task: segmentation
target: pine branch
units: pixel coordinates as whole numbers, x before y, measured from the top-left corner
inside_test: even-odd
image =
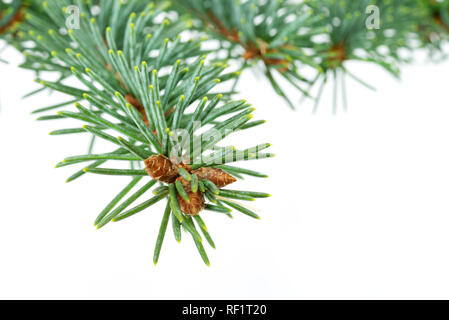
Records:
[[[300,1],[291,0],[271,1],[250,0],[244,2],[204,0],[174,0],[179,11],[189,14],[193,21],[193,29],[211,34],[213,39],[219,39],[222,51],[228,54],[228,58],[244,66],[244,61],[262,61],[265,69],[263,71],[275,92],[285,100],[292,108],[296,105],[291,101],[279,80],[284,79],[305,96],[316,100],[315,110],[320,99],[321,90],[313,94],[313,87],[318,83],[326,84],[328,77],[332,77],[345,90],[344,83],[347,72],[343,66],[349,61],[360,61],[379,65],[395,77],[399,76],[399,66],[412,61],[404,57],[403,52],[426,47],[432,55],[440,54],[444,56],[442,52],[442,44],[447,42],[449,33],[449,1],[407,0],[369,0],[351,1],[320,0]],[[375,5],[380,15],[380,29],[369,29],[367,25],[370,5]],[[318,75],[309,80],[303,77],[304,67],[313,67]],[[344,90],[341,94],[345,107],[347,94]],[[334,89],[334,98],[338,99],[338,93]],[[334,112],[338,102],[334,101]]]
[[[260,67],[276,93],[293,108],[295,104],[283,85],[286,81],[305,97],[315,99],[315,112],[329,77],[334,79],[334,113],[338,107],[339,87],[345,110],[347,103],[345,76],[349,77],[368,87],[373,88],[347,67],[347,61],[358,61],[378,65],[397,78],[400,73],[400,67],[413,60],[403,55],[419,49],[427,49],[431,57],[443,57],[449,33],[449,1],[405,0],[317,0],[243,1],[209,0],[142,1],[84,0],[14,0],[7,3],[0,0],[0,37],[23,53],[24,61],[20,67],[34,72],[40,87],[25,96],[30,96],[46,90],[56,91],[68,97],[64,102],[36,109],[32,114],[38,114],[41,121],[54,120],[61,124],[61,129],[52,131],[51,135],[88,134],[91,138],[87,154],[70,156],[57,164],[56,168],[83,166],[66,180],[70,182],[89,174],[132,177],[130,181],[110,200],[94,221],[97,228],[149,211],[151,206],[162,201],[166,202],[156,242],[153,260],[158,263],[167,228],[170,222],[175,239],[181,242],[181,229],[185,230],[192,238],[203,261],[209,266],[209,260],[203,245],[203,236],[211,247],[216,247],[203,219],[207,210],[231,216],[233,209],[253,218],[260,219],[244,202],[270,196],[264,192],[229,190],[227,186],[246,176],[266,178],[265,174],[232,165],[236,162],[270,158],[275,155],[265,151],[272,145],[265,143],[241,150],[222,144],[227,137],[262,124],[263,120],[251,120],[254,109],[244,100],[233,100],[241,72],[252,67]],[[379,9],[381,29],[367,27],[367,9],[373,4]],[[111,146],[109,152],[95,153],[95,144],[99,141]],[[203,49],[208,42],[218,42],[218,50]],[[223,91],[220,83],[233,81],[230,91]],[[78,121],[77,127],[63,127],[67,119]],[[228,71],[228,60],[241,67],[236,71]],[[79,10],[79,21],[73,16],[72,5]],[[185,30],[194,31],[190,40],[186,40]],[[315,74],[308,78],[304,70],[310,70]],[[48,73],[54,76],[52,81],[47,80]],[[66,23],[72,18],[78,23]]]
[[[111,176],[129,176],[133,179],[108,203],[95,220],[95,224],[99,229],[111,222],[120,221],[146,211],[160,200],[167,202],[155,248],[154,263],[158,261],[169,217],[176,219],[173,224],[176,240],[180,240],[180,228],[186,230],[192,237],[204,262],[210,264],[202,243],[202,239],[194,223],[196,221],[209,244],[216,247],[200,216],[207,207],[205,192],[211,192],[218,196],[221,188],[236,181],[235,177],[214,166],[223,163],[215,155],[206,167],[203,160],[227,136],[245,129],[254,109],[244,101],[231,101],[229,94],[213,91],[219,84],[236,78],[236,72],[226,73],[226,63],[208,63],[200,40],[183,40],[178,35],[184,24],[165,20],[160,25],[154,21],[168,8],[165,2],[142,5],[142,1],[98,3],[103,4],[99,16],[92,16],[92,9],[98,2],[75,1],[81,11],[80,29],[63,29],[66,10],[61,1],[49,0],[38,10],[30,10],[20,32],[20,40],[34,44],[25,50],[26,61],[21,67],[32,70],[54,72],[64,75],[59,81],[46,81],[40,77],[38,81],[43,87],[68,95],[67,102],[38,109],[34,113],[44,114],[40,119],[64,120],[69,118],[81,122],[78,128],[64,128],[52,132],[53,136],[86,132],[112,146],[110,152],[99,154],[91,153],[68,157],[58,164],[58,168],[81,164],[85,167],[67,179],[72,181],[87,173]],[[248,149],[233,155],[232,162],[269,157],[264,154],[251,154]],[[130,163],[131,169],[115,166],[117,160]],[[158,180],[161,184],[150,198],[148,193]],[[232,199],[236,197],[234,193],[224,192],[220,197]],[[61,82],[68,77],[78,80],[69,84]],[[230,210],[222,206],[216,207],[228,215]],[[147,183],[136,191],[140,182]],[[139,200],[143,201],[133,207],[129,207]],[[143,169],[135,168],[135,164],[139,164]],[[129,192],[130,197],[121,202]],[[56,115],[50,114],[59,108]],[[270,144],[263,144],[265,150]]]
[[[294,105],[271,74],[275,72],[290,82],[301,92],[308,95],[303,87],[309,81],[300,74],[299,69],[305,65],[317,69],[317,65],[306,51],[313,48],[312,36],[324,33],[325,29],[320,25],[321,17],[314,17],[305,3],[297,3],[286,1],[266,1],[252,0],[244,2],[235,2],[192,0],[175,0],[177,7],[180,11],[189,13],[193,19],[195,29],[208,31],[213,37],[229,44],[229,48],[223,51],[227,52],[229,59],[252,62],[261,61],[264,66],[267,77],[277,94],[284,98],[293,109]]]

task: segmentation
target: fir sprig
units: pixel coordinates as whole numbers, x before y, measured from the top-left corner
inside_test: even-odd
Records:
[[[285,93],[273,70],[295,87],[306,97],[312,97],[315,101],[314,113],[316,112],[324,86],[330,76],[335,81],[333,111],[337,111],[338,86],[340,86],[344,109],[348,109],[345,79],[348,76],[369,88],[374,88],[345,67],[346,61],[359,61],[379,65],[395,77],[399,77],[399,68],[412,60],[402,53],[421,47],[427,47],[433,55],[442,53],[442,44],[447,42],[449,19],[448,1],[409,0],[311,0],[303,1],[289,0],[273,1],[251,0],[247,1],[193,0],[175,0],[176,6],[189,13],[193,21],[192,28],[213,35],[211,39],[218,39],[221,48],[229,58],[241,63],[241,70],[249,66],[248,61],[260,61],[264,62],[266,76],[277,93],[284,98],[291,107],[295,106]],[[373,5],[380,20],[379,29],[371,29],[367,23]],[[316,70],[317,76],[305,80],[304,67],[311,66]],[[311,92],[314,86],[318,87],[317,91]]]
[[[431,57],[436,60],[440,60],[447,57],[447,52],[444,51],[444,44],[448,42],[449,38],[449,1],[447,0],[440,1],[432,0],[418,0],[415,5],[416,11],[420,13],[419,19],[416,21],[417,27],[416,34],[422,47],[428,49]]]
[[[61,75],[59,82],[72,75],[66,65],[62,67],[45,47],[49,42],[58,43],[60,47],[71,48],[66,44],[81,42],[79,50],[83,57],[98,65],[108,61],[107,50],[122,51],[130,58],[131,65],[145,61],[140,53],[147,54],[141,41],[137,44],[137,52],[130,43],[140,38],[152,43],[162,39],[172,39],[183,30],[187,29],[210,35],[218,41],[219,45],[213,56],[222,63],[224,59],[231,59],[239,64],[240,71],[259,61],[267,78],[277,93],[283,97],[291,107],[295,105],[285,93],[284,85],[278,81],[282,78],[294,86],[306,97],[313,97],[316,101],[315,110],[318,105],[323,88],[329,77],[333,77],[337,85],[341,87],[341,97],[346,110],[345,76],[349,76],[367,87],[373,88],[344,66],[346,61],[360,61],[380,65],[397,78],[401,64],[411,62],[401,53],[407,50],[425,47],[434,56],[444,57],[443,44],[447,42],[449,33],[449,1],[423,0],[364,0],[360,1],[312,0],[302,1],[292,0],[270,1],[259,0],[239,1],[213,0],[199,1],[195,0],[175,1],[172,7],[167,0],[148,4],[143,1],[60,1],[64,9],[74,4],[82,9],[81,19],[83,23],[80,32],[75,31],[68,35],[55,32],[64,23],[65,15],[59,11],[56,1],[13,0],[14,8],[27,3],[26,20],[21,22],[14,38],[8,40],[24,52],[28,58],[23,67],[39,72],[53,70]],[[367,9],[374,4],[380,14],[380,30],[370,30],[365,23],[370,13]],[[181,16],[169,25],[159,24],[161,16],[169,17],[174,9]],[[307,78],[304,71],[307,66],[317,71],[317,76]],[[96,51],[99,42],[107,40],[112,47]],[[108,25],[114,25],[118,27],[114,34],[107,35]],[[337,107],[337,90],[334,91],[334,112]],[[98,20],[93,29],[87,22],[92,19]],[[69,66],[76,66],[77,62],[75,56]],[[186,52],[181,50],[174,45],[173,52]],[[159,69],[163,61],[157,61],[155,68]],[[312,94],[311,90],[317,83],[319,88]],[[192,52],[191,57],[206,53]],[[98,14],[92,14],[97,8],[101,8]],[[29,39],[35,46],[28,47]]]
[[[277,94],[284,98],[290,107],[295,108],[293,103],[275,78],[275,74],[286,80],[303,94],[308,95],[308,93],[304,88],[308,81],[303,75],[302,71],[305,65],[317,69],[318,65],[313,60],[307,50],[313,48],[312,37],[325,32],[325,27],[320,21],[322,17],[314,14],[306,3],[299,3],[292,1],[269,1],[251,0],[243,2],[239,1],[187,0],[176,0],[175,2],[180,9],[191,14],[194,28],[201,31],[206,30],[223,43],[221,47],[226,54],[228,59],[233,59],[242,64],[240,69],[245,69],[254,62],[261,61],[264,67],[263,71]]]
[[[112,69],[123,68],[122,60],[118,59],[112,60],[111,56],[122,52],[129,58],[128,62],[132,65],[146,61],[164,46],[167,53],[158,56],[166,58],[157,59],[153,64],[155,68],[160,68],[178,59],[201,55],[199,41],[193,41],[179,46],[180,40],[176,36],[186,27],[178,23],[172,23],[166,18],[162,23],[156,22],[170,3],[163,1],[155,3],[142,1],[77,1],[71,2],[67,1],[49,0],[43,2],[41,8],[27,11],[26,16],[26,22],[22,25],[18,35],[24,43],[33,43],[31,47],[27,46],[22,47],[26,56],[26,60],[22,68],[38,71],[54,71],[65,75],[61,80],[71,75],[71,67],[79,68],[86,64],[97,69],[100,77],[105,79],[109,85],[120,86],[120,80],[126,83],[127,75],[121,79],[110,76]],[[68,28],[66,21],[69,15],[68,8],[70,4],[75,4],[80,11],[79,26],[74,29]],[[93,15],[94,8],[101,4],[101,9],[99,15]],[[174,39],[172,46],[168,49],[169,39]],[[112,30],[109,25],[115,26]],[[113,65],[115,60],[118,65]]]
[[[216,85],[238,76],[235,72],[225,73],[226,64],[219,62],[210,64],[206,62],[205,51],[201,49],[201,40],[183,40],[178,36],[180,25],[164,20],[159,24],[154,21],[166,7],[166,2],[142,5],[142,1],[92,2],[77,1],[81,14],[80,29],[57,28],[63,23],[68,2],[50,0],[43,3],[42,11],[29,11],[20,33],[21,40],[33,44],[25,49],[26,61],[21,67],[35,71],[51,71],[63,75],[58,81],[37,80],[43,86],[71,97],[68,101],[36,110],[34,114],[44,114],[40,120],[56,120],[73,119],[81,122],[78,128],[63,128],[52,132],[52,135],[88,134],[109,144],[112,150],[98,154],[91,147],[87,154],[68,157],[55,166],[59,168],[83,165],[82,169],[69,176],[68,183],[87,173],[114,176],[128,176],[132,179],[106,206],[94,221],[98,229],[112,222],[121,221],[145,210],[162,200],[167,202],[156,243],[154,262],[158,261],[165,233],[170,219],[176,241],[181,239],[180,230],[185,230],[191,235],[204,262],[210,264],[203,245],[200,231],[211,246],[216,248],[204,222],[203,209],[229,214],[233,209],[258,219],[256,214],[235,201],[253,200],[247,191],[219,191],[225,186],[231,183],[243,174],[263,177],[243,168],[219,166],[234,162],[272,157],[271,153],[261,152],[270,146],[266,144],[243,150],[218,146],[228,135],[248,129],[263,122],[251,122],[253,108],[245,101],[230,101],[229,92],[213,92]],[[171,176],[165,179],[160,175],[158,161],[168,164]],[[93,5],[104,4],[99,16],[92,16]],[[78,79],[77,83],[66,84],[62,81],[68,77]],[[117,162],[129,163],[129,169],[116,166]],[[269,196],[263,193],[249,192],[260,197]],[[204,197],[215,204],[207,204]],[[133,12],[142,9],[140,15]],[[148,195],[154,186],[153,195]]]
[[[63,166],[90,161],[97,161],[84,168],[83,172],[104,175],[132,176],[132,181],[105,207],[94,222],[100,228],[112,221],[119,221],[130,217],[166,198],[171,207],[166,210],[161,225],[155,252],[155,263],[157,262],[168,219],[177,219],[181,227],[191,234],[206,264],[209,261],[201,243],[202,239],[195,226],[195,221],[204,232],[204,222],[200,215],[193,220],[181,210],[178,195],[188,201],[189,197],[179,179],[172,183],[162,184],[162,188],[155,189],[155,195],[134,207],[130,208],[140,197],[147,198],[147,191],[156,184],[156,179],[152,179],[144,186],[136,191],[118,207],[119,201],[132,191],[143,177],[148,175],[144,169],[126,169],[110,167],[106,168],[99,166],[110,160],[122,160],[140,162],[154,155],[162,155],[173,160],[173,155],[179,156],[178,163],[188,163],[190,169],[178,168],[178,175],[188,181],[196,180],[204,186],[205,192],[209,193],[221,212],[229,212],[231,208],[256,218],[256,214],[243,206],[235,203],[232,199],[251,200],[255,197],[267,197],[265,193],[232,191],[221,191],[210,179],[199,180],[194,174],[188,173],[200,168],[225,169],[221,164],[244,160],[272,157],[272,154],[262,152],[269,144],[260,145],[253,148],[239,151],[232,148],[232,155],[221,159],[225,154],[222,148],[215,148],[220,141],[233,132],[245,130],[245,126],[251,118],[249,114],[253,109],[245,101],[237,102],[220,103],[222,95],[217,93],[212,99],[201,98],[200,80],[207,70],[201,61],[191,65],[193,72],[184,78],[176,80],[172,87],[173,92],[178,92],[179,98],[174,104],[174,112],[168,114],[161,111],[172,109],[162,104],[164,95],[154,88],[160,88],[160,78],[155,71],[149,72],[148,79],[141,76],[142,68],[135,69],[134,84],[143,90],[149,90],[144,93],[148,98],[144,110],[148,110],[149,125],[145,124],[139,111],[127,101],[119,92],[104,87],[101,91],[92,87],[86,97],[100,94],[109,95],[118,107],[116,112],[133,121],[135,125],[119,122],[121,118],[116,118],[117,122],[106,120],[81,104],[76,104],[77,112],[61,111],[61,115],[89,123],[83,127],[87,131],[115,145],[116,149],[112,152],[99,155],[87,155],[68,157],[58,166]],[[179,144],[175,130],[185,130],[191,139],[198,142],[198,149],[192,149],[190,143]],[[235,171],[245,175],[252,173],[237,167],[230,167],[229,172]],[[177,61],[168,74],[169,79],[179,68]],[[212,131],[219,134],[211,141],[203,137],[209,137]],[[197,135],[202,127],[207,127],[206,133]],[[191,113],[185,112],[191,106],[197,108]],[[112,133],[106,133],[104,129],[123,135],[118,137]],[[200,127],[190,124],[201,119]],[[207,161],[203,161],[203,155],[209,152]],[[210,124],[217,119],[223,119],[217,124]],[[192,191],[196,191],[197,185],[191,184]],[[173,222],[176,236],[178,224]],[[209,232],[205,237],[212,243]],[[149,84],[145,89],[144,84],[147,79]],[[203,208],[209,210],[210,205]]]
[[[316,58],[319,62],[321,72],[316,77],[312,84],[319,87],[316,97],[314,112],[316,112],[325,85],[331,76],[334,80],[334,99],[333,112],[337,113],[338,101],[338,86],[341,86],[341,98],[343,102],[343,108],[347,110],[347,96],[345,82],[345,77],[349,77],[370,89],[374,89],[372,85],[361,79],[346,67],[346,61],[359,61],[380,66],[395,77],[399,77],[401,64],[411,62],[408,58],[401,55],[401,51],[409,51],[413,49],[410,35],[417,28],[416,24],[420,11],[415,11],[402,1],[384,0],[375,1],[369,0],[352,1],[348,0],[311,0],[307,2],[313,11],[326,17],[321,21],[326,21],[328,31],[326,37],[316,43],[314,49]],[[373,18],[378,19],[377,25],[370,25],[369,15],[378,15]]]
[[[41,121],[59,120],[61,129],[51,131],[52,135],[86,134],[92,137],[86,154],[69,156],[57,164],[57,168],[81,166],[66,182],[73,181],[87,174],[129,177],[130,181],[110,200],[94,221],[97,228],[129,218],[160,202],[166,202],[154,250],[154,263],[158,262],[167,228],[171,225],[175,239],[181,242],[182,230],[190,234],[204,262],[210,264],[203,245],[203,238],[215,249],[215,244],[203,219],[207,210],[231,216],[233,209],[258,220],[258,215],[241,202],[269,197],[267,193],[229,189],[229,185],[246,175],[265,179],[265,174],[236,166],[235,162],[271,158],[268,142],[241,150],[222,144],[225,138],[262,124],[263,120],[251,121],[253,109],[245,100],[237,100],[233,97],[241,71],[251,66],[260,66],[274,89],[293,108],[294,104],[279,81],[282,77],[306,97],[312,97],[313,87],[318,84],[316,108],[324,86],[330,77],[335,78],[334,111],[337,111],[337,88],[341,85],[343,103],[346,107],[345,77],[349,76],[365,85],[371,87],[347,69],[346,61],[360,61],[381,66],[397,78],[401,65],[411,62],[409,51],[425,48],[433,55],[444,57],[443,47],[449,36],[449,1],[423,0],[281,0],[277,1],[255,0],[238,1],[218,0],[149,1],[137,0],[15,0],[6,2],[0,0],[0,37],[23,52],[25,60],[21,67],[35,72],[40,87],[26,97],[48,89],[63,93],[68,97],[66,101],[33,110]],[[374,4],[380,15],[380,29],[367,27],[367,9]],[[97,139],[110,146],[109,151],[98,153],[94,143]],[[232,79],[235,83],[230,90],[224,91],[217,85]],[[203,44],[208,38],[217,43],[215,50],[205,50]],[[227,63],[230,59],[240,67],[236,72],[227,72]],[[65,127],[67,118],[78,121],[77,127]],[[183,30],[196,30],[191,40]],[[315,71],[315,77],[307,78],[305,70]],[[46,76],[50,73],[54,76],[52,82]],[[72,16],[74,7],[79,15]]]

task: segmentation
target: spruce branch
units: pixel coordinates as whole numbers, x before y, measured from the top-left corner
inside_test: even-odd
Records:
[[[399,77],[399,67],[412,61],[402,53],[424,47],[434,56],[442,53],[442,44],[446,42],[449,31],[449,9],[448,1],[420,0],[363,0],[357,1],[313,0],[303,1],[289,0],[273,1],[251,0],[247,1],[175,0],[178,10],[189,14],[193,21],[192,28],[212,35],[212,39],[218,39],[221,48],[228,58],[234,60],[244,69],[248,67],[248,61],[262,61],[264,66],[263,71],[277,94],[284,98],[290,106],[294,106],[279,80],[283,78],[306,97],[312,97],[315,101],[314,111],[316,111],[325,85],[330,77],[335,81],[334,96],[334,113],[338,106],[337,100],[341,90],[344,109],[347,109],[347,97],[344,77],[349,76],[369,88],[373,87],[349,72],[345,65],[349,61],[359,61],[378,65],[395,77]],[[379,28],[370,28],[367,23],[372,6],[379,14],[380,24]],[[305,67],[313,67],[317,75],[305,80]],[[312,93],[314,87],[318,87],[318,91]]]
[[[102,58],[97,65],[109,61],[107,50],[122,51],[130,58],[131,65],[141,63],[140,52],[148,53],[142,44],[135,52],[132,42],[140,36],[140,27],[145,25],[147,44],[166,38],[175,39],[175,35],[186,29],[199,31],[201,35],[209,35],[212,40],[218,40],[219,48],[210,56],[223,63],[223,53],[226,60],[232,60],[240,66],[240,72],[254,64],[263,65],[263,71],[277,94],[284,98],[291,107],[295,105],[287,94],[281,79],[293,86],[305,97],[313,98],[318,106],[323,87],[331,77],[336,83],[334,97],[340,96],[346,109],[345,77],[349,76],[369,88],[373,87],[347,69],[346,62],[353,61],[376,64],[385,69],[395,77],[399,77],[399,67],[412,60],[404,57],[403,52],[423,48],[427,49],[432,57],[444,58],[443,44],[447,43],[449,31],[449,2],[432,0],[367,0],[355,1],[313,0],[303,1],[291,0],[271,1],[255,0],[243,1],[209,0],[175,0],[172,7],[169,2],[163,1],[148,4],[141,1],[66,1],[63,8],[67,10],[68,5],[75,4],[82,8],[81,20],[85,22],[98,18],[98,29],[94,26],[87,27],[82,33],[72,32],[68,35],[55,32],[66,17],[59,11],[55,0],[48,1],[16,0],[12,2],[16,9],[26,2],[25,21],[19,21],[20,28],[14,32],[15,41],[9,40],[28,56],[25,67],[37,72],[51,70],[61,73],[61,81],[71,76],[70,71],[48,55],[59,53],[45,49],[49,42],[58,43],[67,48],[66,40],[79,42],[81,56],[75,56],[70,64],[76,67],[77,60],[84,59],[94,63],[98,42],[107,41],[108,46],[97,51]],[[367,25],[371,6],[379,9],[380,28],[371,29]],[[153,18],[164,14],[168,16],[174,10],[178,11],[179,18],[168,26],[155,22]],[[164,47],[159,55],[153,54],[156,59],[155,68],[160,69],[165,52],[170,49]],[[119,26],[113,34],[107,32],[109,25]],[[305,76],[309,67],[315,70],[316,76]],[[90,13],[96,7],[102,8],[97,17]],[[32,48],[23,44],[29,40],[37,40]],[[178,39],[172,47],[171,52],[184,52],[177,49]],[[232,90],[237,88],[237,77]],[[334,100],[334,112],[338,105]],[[44,36],[48,31],[52,37]],[[126,77],[115,81],[126,81]]]
[[[243,69],[247,67],[249,62],[261,61],[264,66],[264,73],[278,95],[285,99],[289,106],[294,109],[294,105],[273,76],[274,72],[289,82],[304,95],[309,95],[305,88],[309,80],[304,77],[301,70],[305,65],[317,69],[318,67],[307,50],[313,48],[312,37],[324,33],[326,28],[320,25],[322,17],[313,15],[306,3],[301,3],[285,1],[266,1],[252,0],[244,2],[237,1],[187,0],[175,0],[175,3],[181,12],[187,12],[193,18],[193,27],[201,31],[205,30],[214,37],[228,44],[224,51],[227,55],[227,59],[232,59],[241,65]]]
[[[150,210],[156,203],[165,202],[153,257],[155,265],[159,259],[167,229],[170,224],[175,240],[181,241],[182,229],[191,236],[203,261],[209,266],[209,259],[203,245],[206,241],[214,249],[215,244],[204,220],[207,212],[216,212],[232,218],[231,211],[237,211],[258,220],[258,215],[242,202],[269,197],[267,193],[229,189],[229,185],[247,176],[265,178],[265,174],[236,166],[236,162],[272,158],[273,154],[265,151],[272,145],[265,143],[240,150],[224,143],[227,137],[263,124],[264,120],[252,120],[253,107],[246,101],[233,98],[241,72],[248,68],[261,68],[275,92],[293,108],[295,104],[283,85],[286,81],[305,97],[315,99],[315,111],[329,77],[334,79],[334,113],[340,96],[346,109],[347,102],[345,78],[349,77],[369,88],[374,88],[350,69],[347,62],[356,61],[377,65],[398,78],[401,66],[411,62],[414,50],[425,49],[432,58],[445,58],[444,46],[449,36],[449,0],[311,0],[247,1],[203,0],[148,1],[138,0],[15,0],[6,2],[0,0],[0,37],[23,53],[24,61],[20,66],[35,73],[39,88],[24,96],[30,96],[46,90],[56,91],[66,96],[66,101],[33,110],[40,121],[55,121],[61,124],[61,129],[51,131],[51,135],[86,135],[91,137],[87,153],[67,157],[57,164],[57,168],[79,167],[66,181],[77,180],[86,174],[128,177],[128,181],[98,214],[94,224],[100,228]],[[367,10],[373,6],[378,10],[381,28],[367,26]],[[103,143],[111,148],[106,152],[96,153],[95,142]],[[225,92],[219,84],[233,80],[232,88]],[[228,71],[228,62],[238,65],[238,71]],[[216,44],[215,50],[204,49],[211,41]],[[68,126],[66,119],[79,124]]]
[[[184,230],[191,235],[204,262],[210,265],[198,227],[209,244],[215,246],[204,221],[204,209],[210,209],[206,194],[211,194],[215,210],[227,214],[234,209],[247,215],[245,205],[226,205],[225,200],[234,201],[237,191],[220,194],[220,189],[234,182],[238,178],[215,166],[229,162],[268,158],[273,155],[260,152],[270,146],[265,144],[239,152],[235,148],[229,159],[219,145],[226,137],[259,124],[250,122],[254,109],[245,101],[232,101],[229,92],[214,91],[219,84],[237,78],[236,72],[226,73],[227,65],[223,62],[209,63],[199,40],[184,40],[178,35],[183,27],[182,23],[172,23],[165,18],[162,23],[154,22],[167,7],[166,2],[149,3],[138,1],[91,2],[75,1],[81,11],[80,29],[63,29],[67,2],[49,0],[42,3],[41,9],[28,11],[26,21],[21,26],[19,38],[28,46],[24,49],[26,61],[21,67],[38,72],[45,71],[61,74],[59,81],[48,81],[41,76],[36,80],[42,86],[69,96],[66,102],[36,110],[42,120],[62,120],[69,119],[80,121],[79,127],[56,130],[51,135],[88,134],[110,146],[110,152],[95,154],[92,147],[87,154],[67,157],[55,166],[59,168],[83,165],[82,169],[68,178],[68,183],[86,174],[131,177],[130,181],[107,204],[94,221],[97,228],[132,217],[161,201],[167,202],[160,226],[154,254],[154,264],[158,261],[168,222],[171,217],[175,239],[180,240],[180,229]],[[94,17],[92,13],[93,5],[103,4],[99,15]],[[117,166],[117,162],[129,162],[130,169]],[[239,200],[253,200],[250,196],[240,195]],[[67,84],[63,81],[70,77],[77,80]],[[158,184],[151,197],[148,193]]]
[[[443,45],[449,41],[449,1],[447,0],[440,1],[432,0],[420,0],[417,4],[417,10],[421,13],[419,21],[416,22],[417,26],[416,33],[421,46],[427,49],[431,57],[435,60],[441,60],[446,58],[447,54],[444,50]]]

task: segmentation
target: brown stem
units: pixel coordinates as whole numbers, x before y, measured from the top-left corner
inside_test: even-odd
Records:
[[[434,20],[436,24],[444,30],[448,32],[449,32],[449,27],[444,21],[440,13],[441,12],[436,12],[433,17]]]
[[[23,6],[19,8],[10,21],[3,26],[0,27],[0,34],[6,33],[9,29],[13,28],[16,24],[21,22],[24,21],[25,17],[24,10],[26,9],[24,4]],[[0,19],[4,18],[3,17],[3,13],[1,11],[0,13]]]
[[[340,66],[345,61],[349,60],[347,56],[345,45],[344,43],[339,43],[341,44],[333,45],[329,51],[329,56],[326,60],[327,64],[330,69],[334,69]]]
[[[238,34],[238,32],[235,28],[231,31],[227,29],[215,15],[210,9],[207,13],[209,18],[212,22],[212,28],[227,39],[232,42],[237,43],[242,46],[245,50],[243,57],[245,60],[260,59],[264,62],[266,66],[284,66],[277,70],[281,72],[286,72],[289,68],[289,62],[284,59],[278,59],[270,58],[266,57],[267,54],[272,53],[278,52],[278,49],[269,49],[267,44],[261,41],[257,44],[250,42],[247,44],[242,41]],[[207,25],[211,25],[210,23],[206,22]]]

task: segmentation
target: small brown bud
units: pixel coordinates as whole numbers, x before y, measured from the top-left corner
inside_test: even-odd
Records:
[[[180,181],[189,197],[190,203],[186,202],[178,193],[177,197],[181,210],[184,214],[192,216],[198,215],[205,207],[205,202],[204,195],[200,191],[192,192],[191,187],[191,183],[187,181],[182,177],[178,177],[176,180]]]
[[[199,180],[204,179],[210,180],[212,182],[219,188],[222,188],[236,181],[236,178],[235,178],[229,174],[220,169],[213,168],[207,167],[203,167],[193,171],[192,173],[197,175],[199,179]]]
[[[156,180],[161,182],[170,183],[174,182],[178,175],[178,167],[171,162],[168,158],[162,155],[153,155],[144,161],[146,168],[147,173]]]

